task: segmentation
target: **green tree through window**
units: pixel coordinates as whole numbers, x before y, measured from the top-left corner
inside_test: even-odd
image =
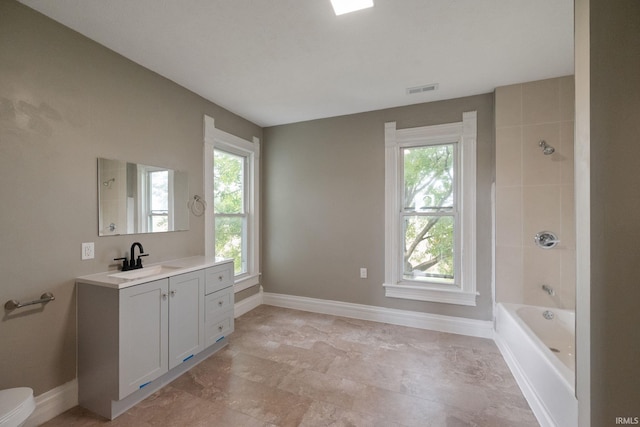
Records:
[[[245,199],[246,158],[216,149],[214,153],[214,177],[213,181],[215,228],[215,253],[217,257],[229,258],[234,259],[235,275],[246,273],[247,269],[246,261],[247,249],[247,240],[246,236],[247,218]]]
[[[404,245],[403,262],[403,278],[411,280],[424,280],[454,283],[454,230],[456,210],[454,144],[441,144],[406,148],[402,149],[403,171],[402,220]]]

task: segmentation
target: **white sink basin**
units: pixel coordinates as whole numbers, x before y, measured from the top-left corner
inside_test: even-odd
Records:
[[[180,267],[175,267],[163,265],[156,265],[154,266],[146,267],[139,269],[117,273],[109,275],[109,277],[124,279],[129,280],[135,280],[157,275],[159,275],[173,272]]]

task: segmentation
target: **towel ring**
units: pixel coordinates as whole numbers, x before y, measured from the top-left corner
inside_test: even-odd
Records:
[[[193,199],[189,200],[187,204],[189,208],[193,215],[199,217],[203,215],[206,209],[206,202],[198,195],[194,195]]]

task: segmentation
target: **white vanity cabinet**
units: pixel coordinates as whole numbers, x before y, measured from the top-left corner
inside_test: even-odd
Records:
[[[200,268],[176,269],[165,278],[154,277],[111,285],[102,285],[95,275],[77,279],[78,329],[78,384],[80,405],[110,419],[114,418],[227,344],[226,338],[233,330],[233,262],[225,262]]]
[[[168,288],[169,279],[163,279],[119,290],[118,302],[119,310],[117,334],[117,346],[113,348],[118,350],[118,400],[145,386],[168,371],[168,321],[169,317]],[[97,350],[102,353],[108,350],[99,347],[87,348],[80,343],[82,357],[96,357],[85,353]],[[83,305],[88,305],[84,293],[92,291],[80,284],[79,293],[79,300]],[[79,307],[79,325],[87,321],[91,313],[86,313]],[[115,327],[104,324],[102,329],[115,329]]]
[[[207,346],[214,344],[234,331],[234,317],[233,308],[234,300],[233,279],[233,263],[207,268],[206,273],[205,321],[205,342]]]
[[[193,272],[174,276],[169,278],[169,328],[168,332],[169,340],[169,370],[193,357],[205,348],[204,322],[204,304],[205,274],[203,270]]]

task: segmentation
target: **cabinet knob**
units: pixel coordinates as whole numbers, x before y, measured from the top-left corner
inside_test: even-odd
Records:
[[[224,330],[223,329],[223,326],[219,326],[218,329],[220,331]]]
[[[224,305],[223,304],[223,301],[219,301],[218,304],[220,306]]]
[[[161,295],[163,300],[166,300],[168,295],[166,294],[168,293],[162,293]]]
[[[220,282],[221,281],[223,280],[223,276],[221,275],[218,277]]]
[[[175,290],[171,290],[170,293],[172,297],[176,295],[175,294],[178,292]]]

